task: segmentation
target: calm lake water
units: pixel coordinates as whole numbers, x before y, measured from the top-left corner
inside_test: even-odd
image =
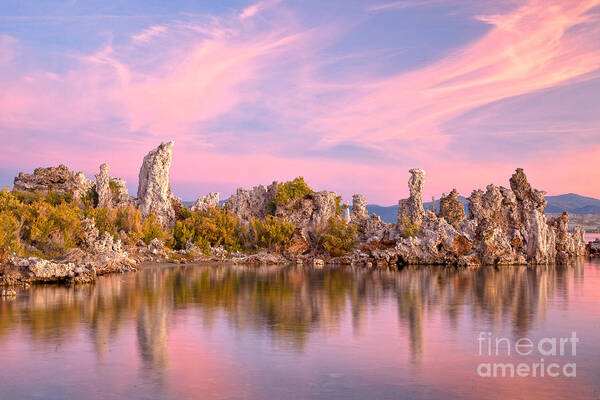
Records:
[[[427,267],[397,271],[355,268],[255,267],[221,265],[201,266],[148,266],[135,273],[102,277],[95,285],[74,287],[40,286],[20,291],[15,299],[0,299],[0,399],[176,399],[239,398],[243,399],[350,398],[503,398],[600,398],[600,263],[586,261],[573,267],[529,268],[524,267],[484,268],[473,270]],[[525,337],[536,343],[545,338],[578,337],[575,355],[569,342],[563,356],[543,356],[545,365],[576,363],[576,377],[479,377],[478,366],[483,363],[539,363],[541,356],[537,351],[528,356],[507,355],[503,346],[498,356],[487,354],[487,342],[478,341],[481,332],[512,341]]]

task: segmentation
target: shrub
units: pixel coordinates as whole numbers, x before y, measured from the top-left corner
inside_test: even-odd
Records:
[[[189,240],[207,252],[210,246],[222,246],[226,249],[235,251],[241,249],[243,230],[241,222],[235,215],[219,207],[203,211],[198,211],[186,213],[187,218],[177,221],[171,232],[171,246],[176,249],[183,249]]]
[[[321,238],[320,243],[324,250],[334,257],[342,256],[354,248],[355,244],[354,237],[357,228],[356,226],[347,224],[344,220],[332,216],[328,221],[326,229]]]
[[[154,214],[150,214],[148,217],[144,218],[141,225],[141,229],[140,236],[144,243],[149,244],[153,239],[157,238],[162,241],[168,241],[169,233],[164,230],[163,227],[156,216]]]
[[[137,243],[143,236],[143,221],[140,210],[131,205],[114,208],[105,208],[107,207],[86,209],[84,213],[86,217],[94,219],[95,225],[100,232],[106,231],[116,238],[119,232],[124,231],[128,238],[127,242],[131,244]],[[146,232],[151,229],[155,229],[152,221],[147,223]],[[166,232],[163,232],[162,238],[167,236]]]
[[[98,194],[96,190],[96,185],[94,184],[85,194],[81,196],[80,200],[84,208],[87,209],[95,207],[98,205],[99,199]]]
[[[295,230],[295,225],[287,220],[271,216],[267,216],[264,220],[256,219],[256,218],[251,221],[250,230],[251,238],[254,248],[264,247],[272,251],[280,251],[285,249],[290,245],[293,234]]]
[[[22,253],[22,246],[20,238],[21,223],[14,215],[4,212],[0,212],[0,248],[2,248],[9,252]]]
[[[45,257],[54,258],[62,255],[69,249],[77,246],[80,242],[82,238],[82,229],[80,217],[82,213],[80,209],[68,203],[61,203],[55,206],[44,201],[38,201],[26,207],[21,217],[22,225],[21,235],[25,241],[40,250]]]
[[[303,177],[298,177],[293,180],[283,183],[279,183],[277,187],[277,191],[272,205],[274,206],[287,204],[290,201],[303,198],[308,195],[312,194],[313,190],[306,184]]]
[[[401,221],[404,228],[401,234],[402,237],[405,238],[416,236],[419,230],[419,227],[417,223],[412,221],[408,216],[404,216]]]

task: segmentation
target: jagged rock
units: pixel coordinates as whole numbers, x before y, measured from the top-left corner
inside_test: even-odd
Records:
[[[56,192],[60,194],[68,194],[72,195],[74,199],[78,199],[85,195],[92,186],[92,182],[86,179],[82,172],[75,173],[62,164],[57,167],[36,168],[33,174],[28,174],[21,172],[14,179],[13,189],[19,191],[48,193],[49,192]]]
[[[96,190],[98,197],[98,207],[112,207],[112,195],[110,187],[110,183],[109,168],[108,164],[104,163],[100,165],[100,173],[96,175]]]
[[[458,198],[458,193],[455,188],[448,195],[440,198],[440,209],[439,216],[443,218],[450,224],[457,229],[460,229],[460,225],[466,218],[466,216],[463,205]],[[435,204],[433,209],[435,211]],[[435,203],[435,197],[434,199],[434,205]]]
[[[408,218],[409,222],[420,225],[424,214],[422,199],[422,193],[425,181],[425,171],[420,169],[412,169],[408,171],[411,173],[408,183],[410,194],[409,198],[407,199],[400,200],[398,204],[398,229],[403,231],[407,227],[403,220],[404,218]]]
[[[354,222],[358,223],[359,220],[364,219],[369,217],[369,215],[366,206],[367,202],[366,197],[361,194],[354,194],[352,199],[353,199],[352,211],[351,220]]]
[[[240,218],[243,222],[248,223],[254,218],[263,218],[271,212],[272,208],[272,202],[275,197],[278,184],[274,182],[265,189],[263,185],[256,186],[252,189],[248,190],[241,188],[237,189],[236,193],[229,198],[225,204],[225,208]]]
[[[148,249],[151,253],[156,255],[160,254],[161,255],[165,253],[165,246],[163,242],[159,239],[157,238],[153,238],[148,245]]]
[[[219,206],[219,193],[214,192],[204,196],[200,196],[192,206],[191,209],[193,211],[199,211],[204,212],[210,208],[214,208]]]
[[[110,184],[113,198],[113,202],[114,206],[121,206],[133,204],[135,203],[135,198],[129,194],[127,189],[125,180],[118,178],[110,177]]]
[[[586,245],[586,249],[590,257],[600,257],[600,238],[596,238],[594,241],[590,242]]]
[[[347,201],[344,207],[344,211],[343,218],[346,223],[350,223],[351,221],[350,210],[351,209]]]
[[[436,213],[437,211],[436,205],[436,200],[435,196],[432,196],[432,204],[430,205],[428,209],[433,212]],[[441,196],[444,197],[444,195]]]
[[[166,226],[172,225],[176,217],[176,213],[175,209],[180,202],[171,192],[169,181],[169,173],[172,157],[172,150],[174,143],[173,141],[164,143],[151,151],[145,156],[139,174],[139,182],[137,196],[140,210],[143,216],[147,216],[153,213],[162,224]]]
[[[297,230],[303,239],[315,245],[318,240],[318,236],[317,231],[324,227],[329,219],[337,217],[336,206],[338,195],[334,192],[322,191],[313,193],[303,198],[294,200],[282,205],[276,205],[273,214],[277,217],[286,219],[294,224]]]

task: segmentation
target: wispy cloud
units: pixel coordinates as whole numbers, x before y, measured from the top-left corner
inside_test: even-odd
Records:
[[[132,36],[132,41],[139,43],[146,43],[151,39],[155,37],[160,36],[167,33],[168,27],[160,25],[155,25],[157,26],[152,26],[146,29],[139,33]]]

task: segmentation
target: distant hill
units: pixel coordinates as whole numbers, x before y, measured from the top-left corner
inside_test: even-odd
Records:
[[[548,203],[546,209],[546,213],[559,213],[566,211],[572,214],[600,214],[600,200],[594,198],[577,195],[577,194],[570,193],[561,195],[545,197]],[[367,209],[370,214],[374,213],[380,216],[383,221],[390,223],[396,222],[398,209],[398,205],[389,206],[367,205]],[[459,199],[465,206],[465,211],[468,215],[468,210],[467,206],[468,202],[465,197],[459,195]],[[424,202],[424,209],[431,207],[431,202]],[[436,212],[439,212],[439,201],[436,201]]]
[[[600,214],[600,200],[594,198],[582,196],[572,193],[553,196],[545,196],[548,203],[546,210],[547,213],[557,213],[565,211],[574,214]]]

